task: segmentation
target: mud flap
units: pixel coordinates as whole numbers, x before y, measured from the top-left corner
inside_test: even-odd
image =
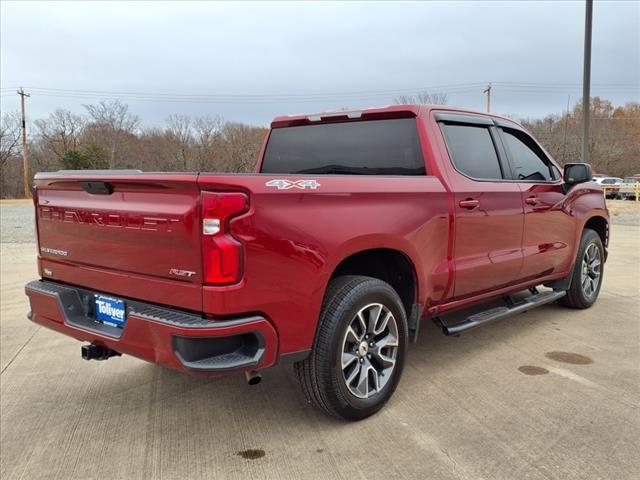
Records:
[[[411,310],[410,314],[408,318],[408,324],[409,332],[408,330],[409,337],[409,341],[416,344],[418,336],[420,324],[420,304],[413,304]]]

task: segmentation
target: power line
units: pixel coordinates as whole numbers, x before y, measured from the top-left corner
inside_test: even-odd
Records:
[[[388,99],[407,94],[412,95],[420,91],[361,94],[354,95],[315,97],[301,97],[238,96],[234,97],[224,96],[177,96],[150,94],[109,94],[65,92],[53,92],[41,90],[31,90],[34,96],[85,99],[115,99],[131,101],[173,102],[184,103],[230,103],[234,104],[245,103],[299,103],[325,101],[347,101],[373,99]],[[430,93],[445,93],[449,94],[473,92],[478,91],[478,87],[462,88],[438,91],[430,90]]]
[[[45,96],[76,97],[82,98],[111,97],[141,99],[194,100],[198,101],[207,100],[225,101],[232,100],[260,101],[265,100],[283,101],[288,100],[317,100],[386,97],[417,93],[423,91],[438,93],[459,93],[475,90],[487,84],[477,82],[435,85],[410,88],[364,91],[326,92],[279,94],[250,93],[242,94],[217,94],[201,93],[191,94],[177,93],[98,90],[72,89],[65,89],[46,87],[28,87],[32,92]],[[559,92],[576,91],[582,88],[581,84],[575,83],[491,82],[493,86],[506,91],[540,91]],[[593,84],[595,88],[603,89],[607,91],[620,93],[640,91],[640,84],[605,83]]]
[[[165,97],[170,98],[221,98],[228,99],[245,98],[249,99],[264,98],[282,99],[283,98],[299,98],[303,97],[314,98],[318,97],[323,98],[331,97],[385,95],[392,95],[409,94],[427,90],[427,91],[438,90],[463,90],[477,88],[482,83],[467,83],[465,84],[435,85],[412,88],[366,91],[337,92],[280,94],[209,94],[205,93],[193,94],[164,93],[160,92],[153,93],[143,92],[67,89],[36,87],[28,87],[33,91],[38,91],[44,93],[58,93],[82,95],[96,95],[141,96]]]

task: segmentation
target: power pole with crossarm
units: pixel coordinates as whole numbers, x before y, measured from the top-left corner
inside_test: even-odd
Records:
[[[28,150],[26,132],[25,97],[29,97],[31,96],[23,91],[25,90],[21,87],[17,92],[21,99],[21,115],[23,160],[23,186],[25,198],[31,198],[31,193],[29,185],[29,175]]]
[[[487,94],[486,107],[486,111],[489,112],[490,112],[491,100],[491,91],[492,87],[490,82],[487,86],[487,88],[482,92]]]

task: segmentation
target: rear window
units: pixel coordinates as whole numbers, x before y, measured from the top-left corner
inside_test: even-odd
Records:
[[[419,144],[415,118],[408,118],[297,126],[272,129],[265,153],[261,171],[265,173],[394,175],[425,175],[425,167]]]

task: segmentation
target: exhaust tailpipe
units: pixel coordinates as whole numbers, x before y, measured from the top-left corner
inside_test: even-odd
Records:
[[[249,371],[245,372],[246,381],[247,381],[248,385],[256,385],[260,383],[262,379],[262,376],[260,372],[256,371]]]
[[[81,355],[84,360],[106,360],[114,356],[121,356],[121,353],[110,349],[104,346],[96,344],[92,344],[88,345],[83,345],[81,348]]]

